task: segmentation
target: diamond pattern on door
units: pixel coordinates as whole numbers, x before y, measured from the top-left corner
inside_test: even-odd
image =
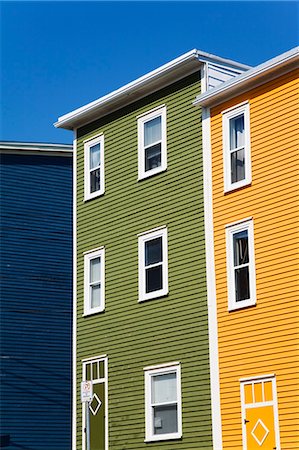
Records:
[[[278,416],[276,398],[274,387],[275,383],[274,377],[263,378],[241,382],[241,387],[243,418],[243,438],[245,450],[272,450],[280,448],[279,443]]]
[[[252,435],[256,440],[260,446],[261,446],[269,433],[269,431],[267,427],[264,424],[261,419],[258,419],[252,431],[251,432]]]
[[[101,400],[99,398],[95,392],[92,399],[92,400],[89,405],[89,408],[93,415],[95,416],[97,413],[102,404]]]

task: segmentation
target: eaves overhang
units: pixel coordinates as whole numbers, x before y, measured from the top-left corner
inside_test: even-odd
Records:
[[[179,57],[112,92],[94,101],[60,117],[54,125],[56,128],[73,129],[100,118],[112,112],[136,101],[166,86],[187,76],[197,70],[199,70],[201,65],[205,63],[212,63],[221,65],[235,70],[241,72],[249,69],[249,66],[242,64],[201,51],[194,49]]]
[[[63,144],[45,143],[27,142],[5,141],[0,141],[0,153],[26,154],[55,155],[68,156],[72,157],[73,151],[73,146],[70,144]]]
[[[198,106],[207,107],[212,107],[247,91],[261,84],[265,83],[299,67],[299,46],[298,46],[272,59],[267,61],[228,81],[198,96],[195,100],[193,104]]]

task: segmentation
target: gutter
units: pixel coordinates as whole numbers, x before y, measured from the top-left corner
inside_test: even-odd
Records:
[[[80,122],[80,126],[89,121],[94,120],[93,116],[98,110],[102,110],[105,114],[117,109],[129,103],[128,96],[131,96],[130,101],[134,101],[155,90],[159,83],[159,88],[171,83],[191,73],[204,62],[218,63],[237,72],[241,72],[249,69],[249,66],[242,64],[194,49],[137,79],[106,95],[94,101],[60,117],[54,125],[57,128],[74,129]],[[151,92],[151,85],[153,88]]]

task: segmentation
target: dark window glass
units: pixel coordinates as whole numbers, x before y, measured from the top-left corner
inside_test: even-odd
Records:
[[[166,406],[154,406],[154,418],[153,416],[154,423],[154,433],[155,435],[159,434],[174,433],[178,431],[177,414],[177,405],[170,405]]]
[[[153,169],[161,166],[161,142],[157,144],[152,146],[145,149],[145,171],[151,170]]]
[[[245,230],[234,234],[233,236],[234,258],[234,266],[238,266],[249,263],[248,246],[248,232],[249,231]]]
[[[90,192],[92,193],[97,191],[100,190],[100,169],[96,169],[90,173]]]
[[[245,153],[243,148],[239,150],[231,153],[231,182],[234,183],[239,181],[245,179]]]
[[[145,242],[145,266],[147,266],[158,263],[162,261],[162,237],[159,237]]]
[[[162,265],[161,265],[146,269],[146,293],[147,293],[162,289]]]
[[[235,287],[236,301],[240,301],[245,300],[250,298],[249,279],[249,268],[247,265],[246,267],[235,269]]]

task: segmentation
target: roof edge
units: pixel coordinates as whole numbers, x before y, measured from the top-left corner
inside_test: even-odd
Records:
[[[11,152],[20,152],[18,153],[27,152],[39,152],[58,153],[73,154],[73,144],[63,144],[28,142],[6,141],[0,141],[0,151]]]
[[[96,111],[109,105],[115,104],[125,98],[128,101],[127,97],[135,91],[151,84],[157,83],[161,79],[170,78],[172,73],[174,78],[171,82],[175,81],[175,73],[177,70],[177,79],[179,79],[179,69],[184,67],[188,68],[194,62],[195,66],[193,70],[196,68],[196,64],[200,65],[206,62],[211,62],[220,64],[241,72],[249,69],[249,66],[194,49],[190,51],[146,74],[112,92],[66,114],[58,118],[58,121],[53,124],[57,128],[61,128],[72,129],[90,118]],[[132,95],[129,101],[135,101]],[[146,95],[150,92],[150,87],[148,91]]]
[[[236,95],[243,89],[250,89],[260,82],[260,79],[265,79],[265,83],[270,78],[276,77],[280,75],[282,70],[289,71],[293,69],[297,60],[299,68],[299,46],[296,47],[265,62],[236,77],[231,79],[207,92],[197,96],[193,104],[197,106],[201,106],[205,107],[214,106]]]

